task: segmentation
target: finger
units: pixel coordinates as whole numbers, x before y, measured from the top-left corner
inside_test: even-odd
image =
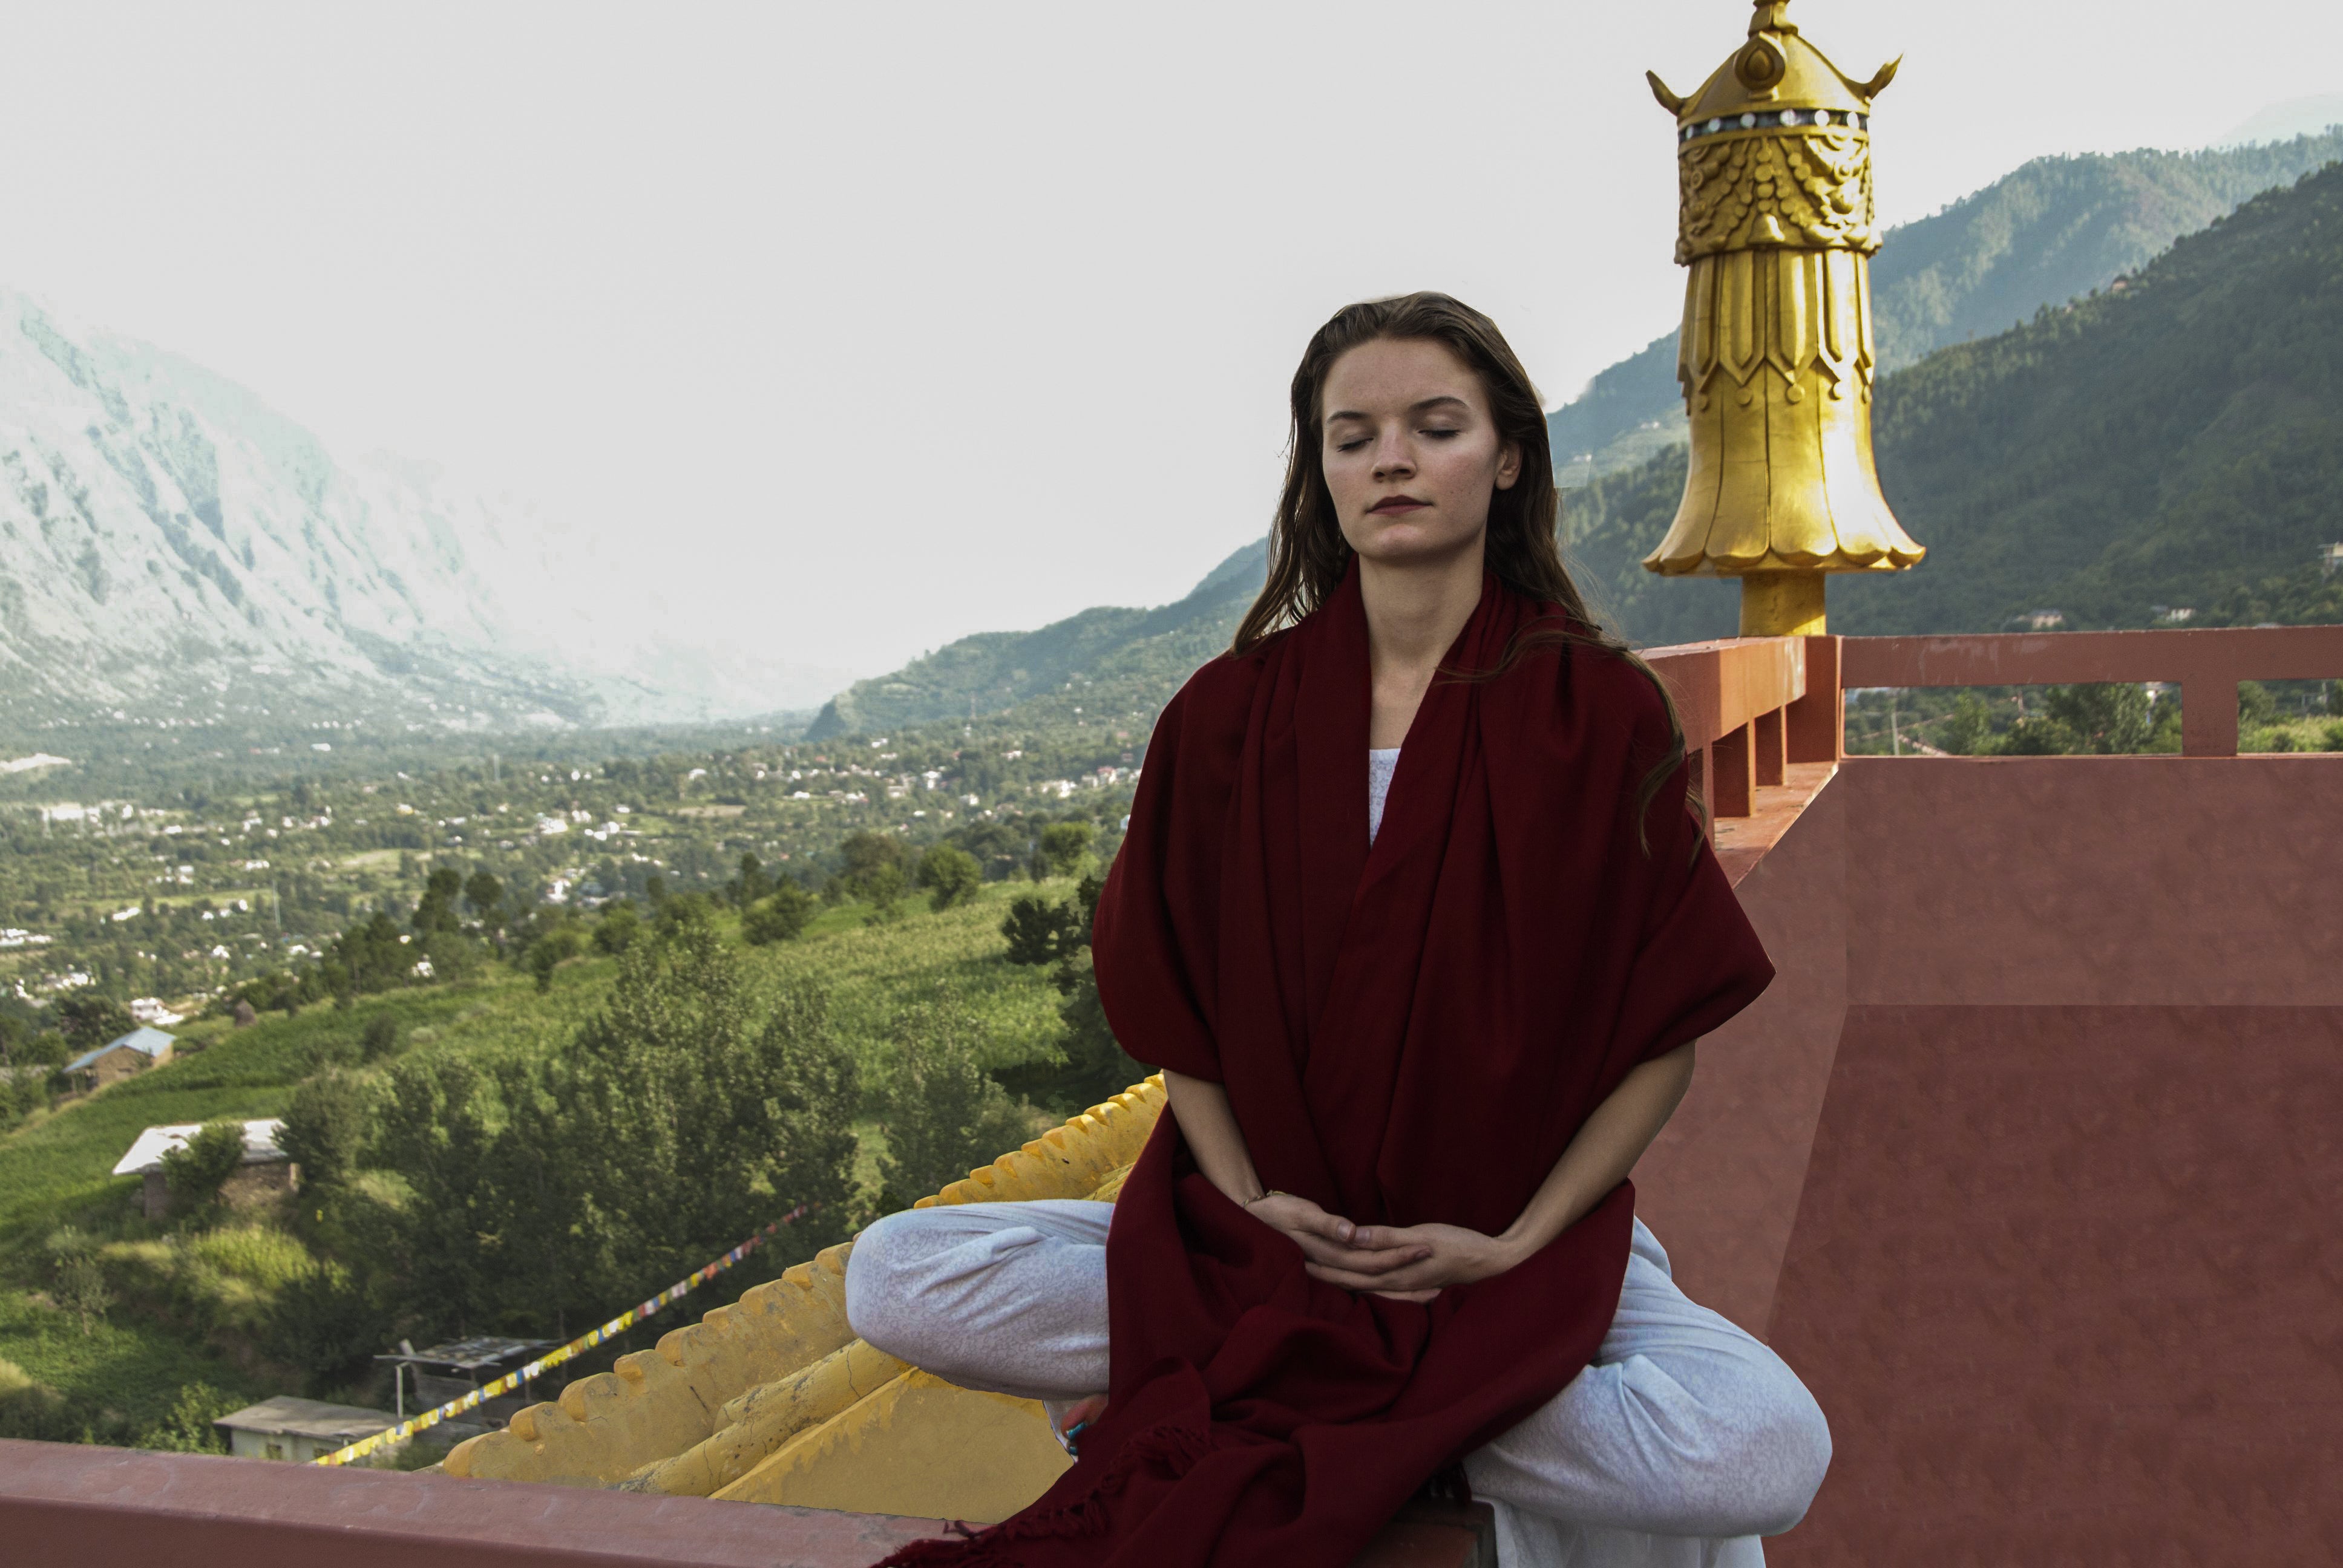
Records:
[[[1430,1288],[1430,1282],[1403,1271],[1385,1274],[1369,1274],[1329,1265],[1305,1262],[1305,1271],[1313,1277],[1354,1291],[1383,1292]]]
[[[1441,1292],[1433,1288],[1413,1291],[1374,1291],[1370,1293],[1395,1300],[1420,1304],[1434,1299]]]
[[[1384,1250],[1411,1245],[1429,1245],[1432,1239],[1422,1233],[1418,1228],[1390,1226],[1358,1226],[1352,1239],[1352,1244],[1362,1249]]]
[[[1297,1236],[1296,1241],[1307,1260],[1356,1272],[1381,1274],[1393,1269],[1421,1261],[1433,1255],[1428,1248],[1417,1247],[1367,1252],[1330,1243],[1315,1237]]]

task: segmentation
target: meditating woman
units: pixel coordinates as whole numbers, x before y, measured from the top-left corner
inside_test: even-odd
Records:
[[[1830,1455],[1824,1418],[1795,1375],[1754,1338],[1676,1292],[1659,1242],[1634,1218],[1628,1172],[1686,1091],[1695,1042],[1760,993],[1773,971],[1705,842],[1673,709],[1647,668],[1594,626],[1559,555],[1551,454],[1537,394],[1492,321],[1445,296],[1423,294],[1346,307],[1312,337],[1292,386],[1292,452],[1263,590],[1227,654],[1194,674],[1154,729],[1130,827],[1098,908],[1093,952],[1101,1003],[1129,1053],[1164,1070],[1170,1105],[1116,1202],[979,1203],[890,1215],[860,1237],[846,1281],[850,1322],[872,1343],[961,1385],[1043,1399],[1079,1437],[1078,1461],[1031,1509],[970,1539],[918,1543],[895,1561],[1146,1568],[1341,1568],[1414,1492],[1455,1472],[1498,1509],[1509,1563],[1747,1564],[1805,1513]]]

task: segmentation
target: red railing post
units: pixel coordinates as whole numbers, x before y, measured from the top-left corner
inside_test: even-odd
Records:
[[[2212,671],[2200,670],[2181,680],[2183,755],[2193,757],[2234,757],[2238,754],[2239,738],[2238,681],[2234,670],[2224,664]]]
[[[1785,777],[1785,709],[1774,709],[1757,715],[1753,723],[1755,783],[1762,787],[1782,786]]]
[[[1844,724],[1844,696],[1840,676],[1840,638],[1827,634],[1805,638],[1805,694],[1785,709],[1785,759],[1792,763],[1837,762],[1843,755]]]
[[[1713,815],[1721,818],[1746,818],[1752,814],[1755,791],[1753,724],[1745,723],[1717,738],[1709,749],[1714,781],[1711,801]]]

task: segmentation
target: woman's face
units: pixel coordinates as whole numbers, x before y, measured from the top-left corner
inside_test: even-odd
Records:
[[[1444,344],[1427,339],[1377,339],[1353,348],[1334,361],[1322,388],[1322,460],[1344,539],[1363,559],[1395,565],[1430,562],[1476,547],[1485,530],[1493,491],[1511,487],[1521,473],[1521,449],[1499,437],[1479,376]]]

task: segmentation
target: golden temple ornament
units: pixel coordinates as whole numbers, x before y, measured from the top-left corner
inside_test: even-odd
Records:
[[[1816,634],[1824,631],[1826,573],[1907,569],[1926,555],[1895,518],[1880,489],[1872,451],[1871,405],[1875,371],[1867,260],[1880,246],[1874,214],[1868,126],[1871,100],[1892,81],[1900,59],[1863,83],[1848,79],[1785,18],[1789,0],[1756,0],[1746,43],[1687,99],[1646,73],[1655,97],[1677,117],[1681,222],[1675,260],[1689,269],[1677,366],[1691,427],[1690,465],[1684,498],[1667,536],[1643,565],[1661,574],[1741,577],[1741,636]]]

